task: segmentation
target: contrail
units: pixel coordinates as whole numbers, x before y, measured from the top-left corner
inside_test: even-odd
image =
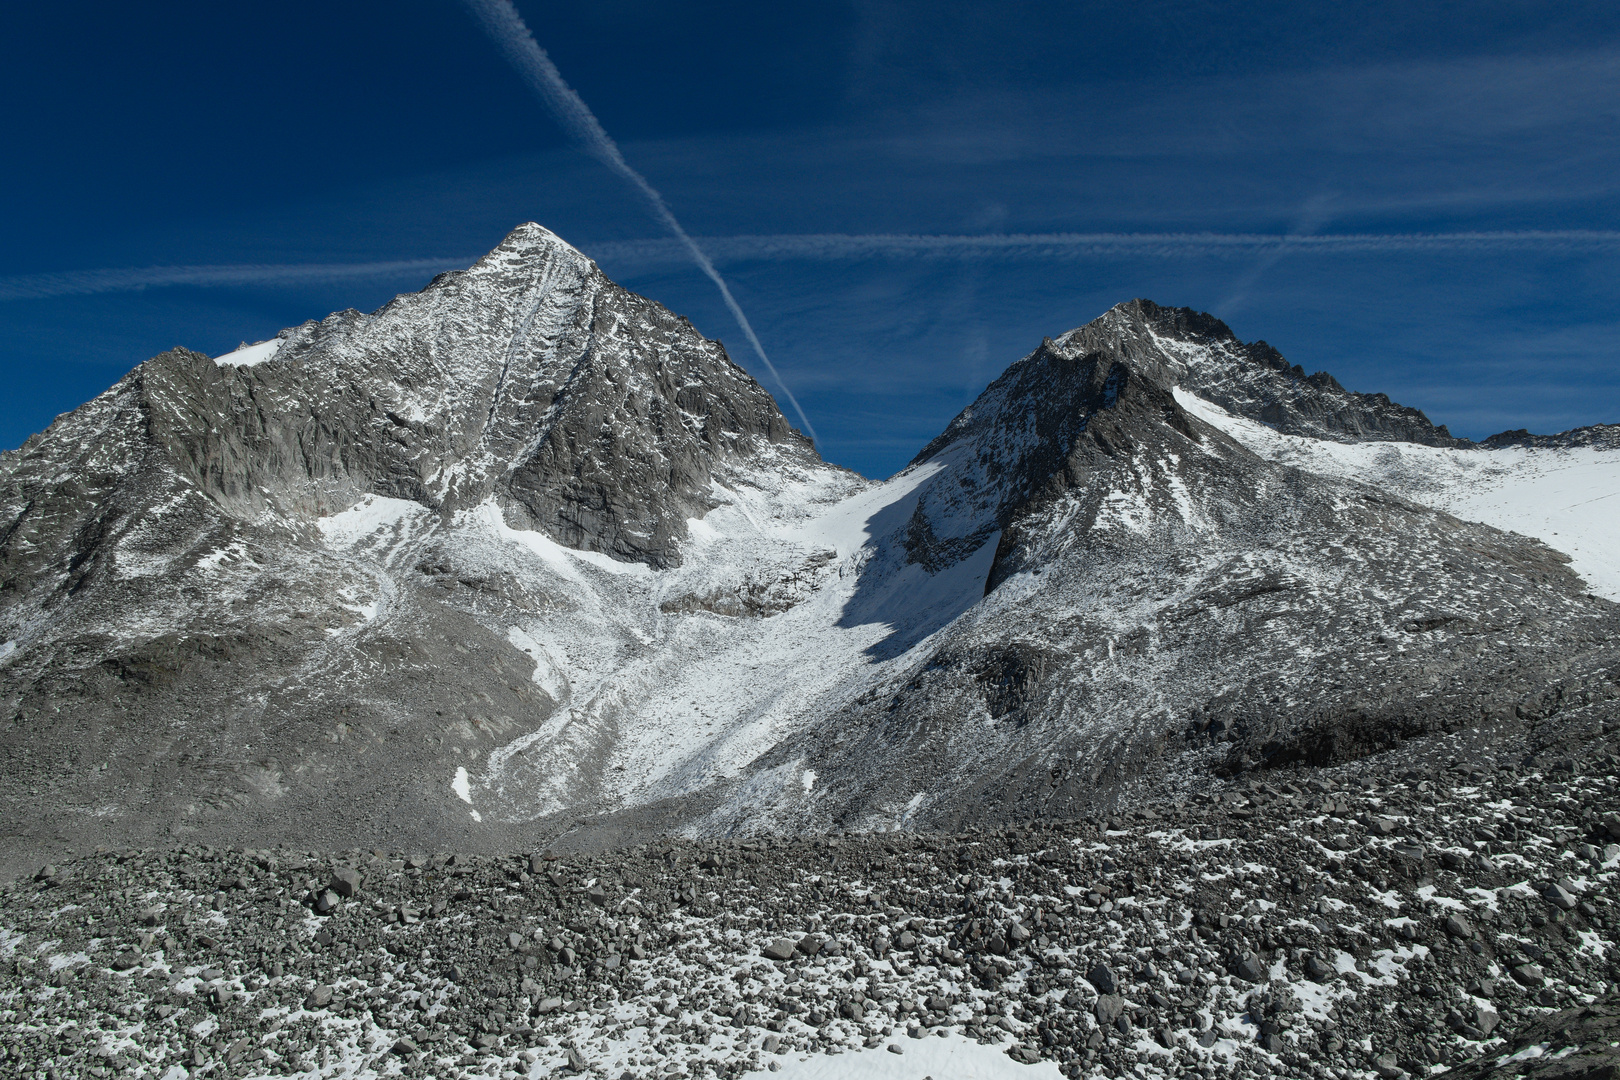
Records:
[[[540,47],[510,0],[464,0],[502,50],[511,64],[523,75],[570,137],[588,152],[632,184],[646,198],[655,215],[679,241],[706,276],[712,280],[742,332],[783,393],[813,441],[818,441],[806,414],[764,350],[752,326],[719,271],[702,248],[682,227],[659,192],[625,160],[619,148],[578,94],[569,87],[544,49]]]
[[[1115,234],[806,234],[703,236],[692,238],[722,264],[755,261],[843,261],[863,259],[1048,260],[1124,257],[1163,259],[1244,257],[1284,248],[1290,255],[1435,254],[1508,251],[1620,251],[1620,231],[1564,230],[1407,234],[1321,234],[1305,235],[1207,233]],[[402,278],[468,267],[481,256],[469,256],[335,264],[252,264],[118,268],[60,272],[0,278],[0,301],[120,292],[175,285],[231,287],[245,285]],[[685,262],[690,252],[679,240],[649,239],[588,245],[591,258],[636,263]]]

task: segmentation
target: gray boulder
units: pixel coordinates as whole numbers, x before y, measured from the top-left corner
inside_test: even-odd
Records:
[[[362,875],[352,867],[341,866],[334,869],[327,887],[338,896],[345,899],[351,898],[358,894],[363,880]]]

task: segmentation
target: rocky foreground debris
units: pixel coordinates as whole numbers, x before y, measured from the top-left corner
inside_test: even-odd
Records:
[[[1159,1076],[1611,1076],[1616,1065],[1620,842],[1611,734],[1551,769],[1458,761],[1391,777],[1370,764],[1328,772],[1269,773],[1188,802],[1126,812],[1112,819],[938,835],[878,834],[718,842],[662,841],[611,853],[547,851],[505,857],[271,850],[110,851],[44,868],[0,894],[0,1017],[5,1073],[23,1077],[462,1076],[733,1077],[806,1054],[894,1050],[948,1031],[1001,1046],[1014,1062],[1055,1061],[1068,1077]]]

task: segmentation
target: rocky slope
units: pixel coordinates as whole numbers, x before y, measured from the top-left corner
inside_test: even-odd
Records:
[[[950,624],[893,636],[871,681],[813,727],[767,753],[739,794],[705,820],[712,826],[743,827],[758,816],[767,769],[782,770],[775,809],[789,822],[871,827],[1086,815],[1233,772],[1352,760],[1427,734],[1466,728],[1504,732],[1577,703],[1615,701],[1616,607],[1566,567],[1570,558],[1534,540],[1465,521],[1432,506],[1455,488],[1444,469],[1429,467],[1429,485],[1342,468],[1338,441],[1286,435],[1255,419],[1277,415],[1268,405],[1245,421],[1186,388],[1263,386],[1294,376],[1268,361],[1231,380],[1228,366],[1261,347],[1236,348],[1215,320],[1136,301],[1042,347],[1000,377],[895,481],[913,484],[907,512],[860,572],[880,584],[918,565],[935,580],[965,572],[986,594]],[[1408,412],[1316,380],[1317,399],[1296,416],[1333,417],[1341,434],[1391,427]],[[819,776],[817,799],[801,799],[792,782],[799,769]],[[1426,454],[1487,456],[1497,451],[1403,443]],[[1314,446],[1328,461],[1280,452],[1276,442]],[[1612,492],[1618,459],[1604,454],[1598,464]],[[1385,430],[1370,446],[1399,456]]]
[[[1606,442],[1466,446],[1413,411],[1302,372],[1205,315],[1133,300],[1018,361],[895,478],[875,484],[824,463],[755,383],[682,319],[611,284],[585,256],[531,224],[474,266],[367,315],[347,311],[213,360],[180,349],[155,359],[0,462],[0,802],[8,860],[101,842],[450,846],[487,852],[567,834],[606,844],[659,835],[915,828],[1094,817],[1253,772],[1342,763],[1456,730],[1505,741],[1545,718],[1613,702],[1620,622],[1605,580],[1601,509],[1526,528],[1483,496],[1574,455],[1605,484],[1618,473]],[[1564,554],[1540,541],[1577,519],[1600,551]],[[1465,507],[1458,477],[1490,477]]]
[[[1601,1077],[1615,1065],[1619,838],[1613,770],[1620,732],[1586,710],[1484,748],[1456,735],[1341,767],[1289,769],[1093,823],[1053,822],[948,834],[909,833],[655,842],[613,852],[546,851],[493,857],[421,850],[325,853],[289,848],[106,851],[45,869],[0,891],[0,1053],[16,1076],[595,1076],[612,1080],[675,1076],[1010,1077],[1404,1076]]]

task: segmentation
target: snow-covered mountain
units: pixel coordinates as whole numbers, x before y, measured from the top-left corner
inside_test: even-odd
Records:
[[[70,834],[115,839],[194,835],[333,843],[452,837],[471,846],[584,826],[597,834],[908,827],[1036,815],[1073,816],[1203,783],[1214,772],[1355,757],[1440,728],[1514,724],[1614,695],[1620,563],[1601,499],[1620,490],[1613,430],[1466,444],[1411,410],[1290,366],[1267,345],[1243,345],[1212,317],[1133,300],[1016,362],[899,475],[877,484],[823,462],[756,383],[681,318],[610,283],[588,259],[539,226],[525,225],[476,265],[367,315],[346,311],[215,359],[179,349],[155,358],[0,461],[0,694],[9,763],[0,795],[13,848]]]

